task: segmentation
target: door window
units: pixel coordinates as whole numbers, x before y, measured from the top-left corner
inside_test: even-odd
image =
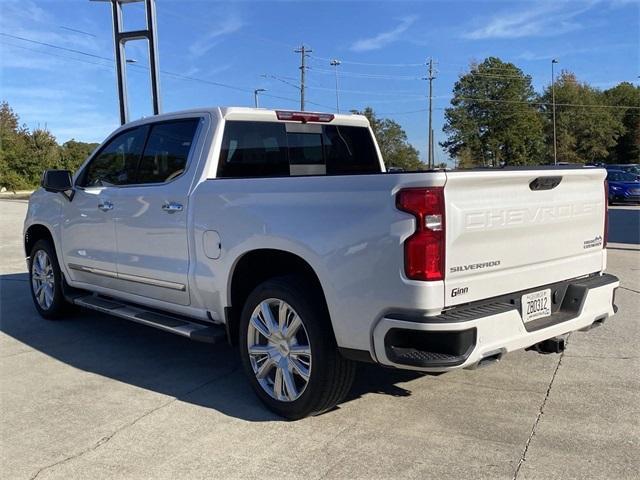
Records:
[[[85,169],[78,184],[82,187],[107,186],[116,186],[134,183],[138,163],[142,154],[147,133],[149,126],[141,126],[120,133],[105,145],[97,155],[90,162]]]
[[[199,121],[199,117],[189,119],[164,122],[152,125],[148,140],[138,170],[136,183],[161,183],[169,181],[179,176],[186,170],[188,157]]]

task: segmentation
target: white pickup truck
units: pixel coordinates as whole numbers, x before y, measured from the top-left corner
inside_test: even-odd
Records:
[[[355,374],[355,361],[375,362],[385,366],[431,372],[471,368],[500,359],[506,352],[534,346],[544,352],[563,349],[562,335],[599,324],[615,313],[614,296],[619,279],[606,273],[606,205],[605,170],[593,168],[540,168],[469,171],[387,172],[366,117],[244,108],[213,108],[159,115],[124,125],[107,138],[75,173],[51,169],[43,175],[42,187],[32,195],[23,229],[34,305],[44,318],[59,318],[71,303],[203,341],[214,342],[225,339],[239,347],[244,368],[257,395],[270,409],[290,419],[321,413],[335,406],[348,392]]]

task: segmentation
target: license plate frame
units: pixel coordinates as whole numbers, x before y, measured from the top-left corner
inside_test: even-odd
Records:
[[[551,289],[545,289],[521,295],[521,314],[523,322],[526,324],[539,319],[549,317],[551,314]]]

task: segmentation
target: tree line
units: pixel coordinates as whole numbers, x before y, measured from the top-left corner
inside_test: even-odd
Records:
[[[531,78],[515,65],[490,56],[482,62],[471,65],[470,71],[460,77],[454,86],[451,106],[445,110],[445,132],[448,138],[440,144],[460,167],[549,164],[554,163],[553,121],[553,92],[551,83],[539,94],[534,91]],[[626,81],[606,90],[601,90],[581,81],[572,73],[565,70],[555,79],[556,155],[558,162],[577,163],[640,163],[640,88]]]
[[[455,84],[450,106],[445,110],[444,134],[448,137],[440,144],[459,168],[484,167],[499,167],[507,165],[537,165],[554,163],[553,122],[553,97],[555,92],[556,160],[560,163],[596,164],[603,163],[640,163],[640,88],[626,81],[604,91],[578,80],[574,73],[564,70],[555,79],[553,92],[550,84],[539,94],[533,89],[532,78],[515,65],[491,56],[482,62],[471,64],[468,73],[461,75]],[[426,165],[420,161],[419,153],[408,141],[406,133],[395,120],[378,118],[372,108],[368,107],[361,111],[352,111],[367,116],[378,141],[386,165],[409,171],[426,169]]]
[[[25,126],[20,124],[19,118],[6,101],[0,103],[0,187],[12,191],[34,188],[38,184],[44,170],[52,168],[75,170],[99,144],[80,142],[72,139],[59,145],[53,135],[45,128],[37,128],[31,131]]]

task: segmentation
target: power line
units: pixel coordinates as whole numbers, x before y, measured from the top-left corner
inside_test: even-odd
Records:
[[[522,76],[516,75],[507,75],[487,73],[483,73],[479,72],[470,71],[468,72],[464,72],[459,75],[463,76],[468,75],[472,75],[475,77],[499,78],[509,78],[525,80],[531,76],[523,74]]]
[[[45,46],[78,54],[104,60],[113,61],[113,58],[104,57],[99,55],[94,54],[78,50],[65,47],[59,46],[44,42],[38,41],[15,35],[4,33],[6,32],[0,32],[0,35],[11,38]]]
[[[457,99],[469,101],[488,102],[522,104],[546,106],[552,105],[551,103],[545,102],[528,101],[506,100],[482,98],[464,97],[457,97]],[[636,109],[640,110],[640,106],[618,105],[592,104],[557,103],[556,102],[556,106],[584,107],[587,108],[601,108],[624,109]],[[453,99],[456,97],[448,97]]]
[[[400,64],[378,63],[371,63],[343,60],[341,58],[340,62],[347,64],[365,66],[388,67],[397,67],[401,68],[414,67],[423,67],[425,63],[410,63]],[[313,55],[315,56],[311,56],[312,59],[317,59],[325,62],[333,60],[332,59],[318,56]]]
[[[50,48],[114,63],[113,57],[106,57],[75,49],[65,47],[24,37],[0,32],[1,36],[7,37]],[[193,81],[252,94],[253,89],[245,88],[168,71],[160,70],[162,74],[181,79]],[[466,101],[488,102],[529,105],[550,106],[551,103],[544,102],[509,100],[467,97],[458,97],[458,99]],[[640,110],[640,106],[624,105],[590,104],[562,103],[556,103],[556,107],[602,108],[636,110]],[[100,63],[67,56],[59,55],[12,44],[4,42],[5,44],[43,54],[113,69],[113,65],[107,65]],[[289,98],[266,93],[262,96],[289,101],[297,101]],[[350,91],[351,93],[394,95],[388,92],[380,92]],[[306,102],[319,107],[333,109],[333,107],[314,102]],[[134,64],[130,67],[142,69],[149,69],[143,65]],[[452,96],[435,96],[433,98],[452,99]],[[310,86],[307,88],[324,89],[323,87],[314,87]],[[413,113],[411,112],[398,112],[398,114]],[[322,72],[321,68],[313,71]],[[416,99],[425,98],[417,95]],[[415,112],[426,111],[424,110],[415,110]],[[329,69],[327,73],[334,74]],[[419,79],[419,77],[410,77],[412,78]],[[342,75],[347,72],[341,72]]]
[[[67,51],[104,60],[110,62],[110,65],[67,56],[53,54],[53,53],[29,48],[22,46],[14,45],[4,42],[6,44],[45,55],[53,56],[95,65],[107,68],[113,71],[114,67],[113,63],[115,59],[100,56],[81,51],[31,39],[10,35],[0,31],[0,35],[32,43],[41,45],[58,50]],[[253,93],[252,89],[240,87],[219,82],[181,74],[165,70],[160,70],[161,74],[179,79],[192,81],[246,93]],[[263,96],[290,102],[297,102],[297,100],[272,94],[265,94]],[[306,102],[312,105],[329,109],[333,108],[326,105],[314,102]],[[148,70],[149,67],[143,65],[133,64],[130,66],[140,69]]]
[[[44,51],[15,44],[4,41],[0,41],[1,44],[7,45],[12,47],[34,52],[55,57],[60,58],[77,61],[82,63],[94,65],[106,68],[113,71],[113,66],[102,63],[90,61],[89,60],[63,55],[55,54],[51,52],[44,52]]]
[[[282,77],[270,74],[262,74],[261,77],[276,80],[300,90],[300,86],[292,83],[286,80]],[[316,88],[321,88],[319,87],[313,87]]]
[[[384,79],[409,80],[419,80],[422,78],[418,76],[410,76],[379,74],[366,73],[362,72],[345,71],[341,71],[341,75],[358,78]],[[334,73],[332,70],[314,67],[307,67],[315,72],[325,74],[329,74],[333,75]]]
[[[95,38],[96,36],[95,34],[80,30],[64,26],[58,26],[62,29],[76,33],[79,33],[85,35],[90,36]]]

